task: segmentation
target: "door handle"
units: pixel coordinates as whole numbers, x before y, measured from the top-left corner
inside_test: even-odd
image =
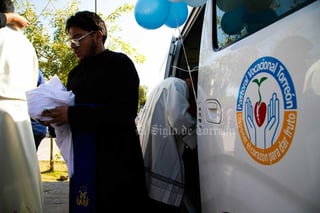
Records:
[[[218,100],[214,99],[207,99],[206,102],[206,120],[211,123],[220,124],[222,119],[222,110],[221,105]]]

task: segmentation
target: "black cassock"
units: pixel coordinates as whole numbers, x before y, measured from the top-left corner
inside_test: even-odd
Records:
[[[72,91],[75,95],[75,106],[70,107],[68,113],[70,125],[73,137],[74,159],[74,174],[70,181],[70,212],[96,212],[99,208],[99,212],[120,212],[128,209],[135,211],[143,212],[146,206],[147,198],[143,160],[139,139],[134,121],[137,113],[139,84],[139,78],[133,62],[124,54],[106,50],[98,55],[80,62],[70,73],[68,77],[67,89]]]

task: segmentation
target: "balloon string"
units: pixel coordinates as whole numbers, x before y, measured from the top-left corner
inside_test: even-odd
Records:
[[[194,95],[195,101],[197,104],[197,98],[194,85],[193,79],[191,74],[191,70],[189,64],[186,52],[184,44],[182,37],[181,32],[179,27],[177,27],[177,28],[179,35],[179,40],[181,40],[182,47],[186,63],[187,63],[187,67],[190,79],[191,79],[192,90]]]

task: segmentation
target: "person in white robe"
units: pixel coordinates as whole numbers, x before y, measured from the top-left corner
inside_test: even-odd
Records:
[[[185,80],[173,77],[171,77],[162,81],[150,94],[145,105],[138,123],[138,128],[145,165],[148,192],[151,199],[174,207],[179,207],[182,201],[184,193],[184,168],[182,158],[184,147],[187,146],[192,149],[196,147],[196,139],[195,120],[188,111],[189,107],[188,96],[189,98],[189,88]]]
[[[35,50],[29,40],[25,37],[21,31],[13,28],[8,25],[0,29],[0,126],[0,160],[1,164],[0,187],[0,212],[35,212],[39,213],[43,212],[43,190],[36,149],[32,131],[31,123],[28,111],[25,92],[37,86],[38,66],[38,62]],[[3,0],[0,5],[0,12],[6,12],[13,8],[11,1]]]

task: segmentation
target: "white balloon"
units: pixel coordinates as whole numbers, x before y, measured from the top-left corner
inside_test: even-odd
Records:
[[[192,7],[196,7],[204,5],[207,1],[208,0],[184,0],[184,2],[188,5]]]

